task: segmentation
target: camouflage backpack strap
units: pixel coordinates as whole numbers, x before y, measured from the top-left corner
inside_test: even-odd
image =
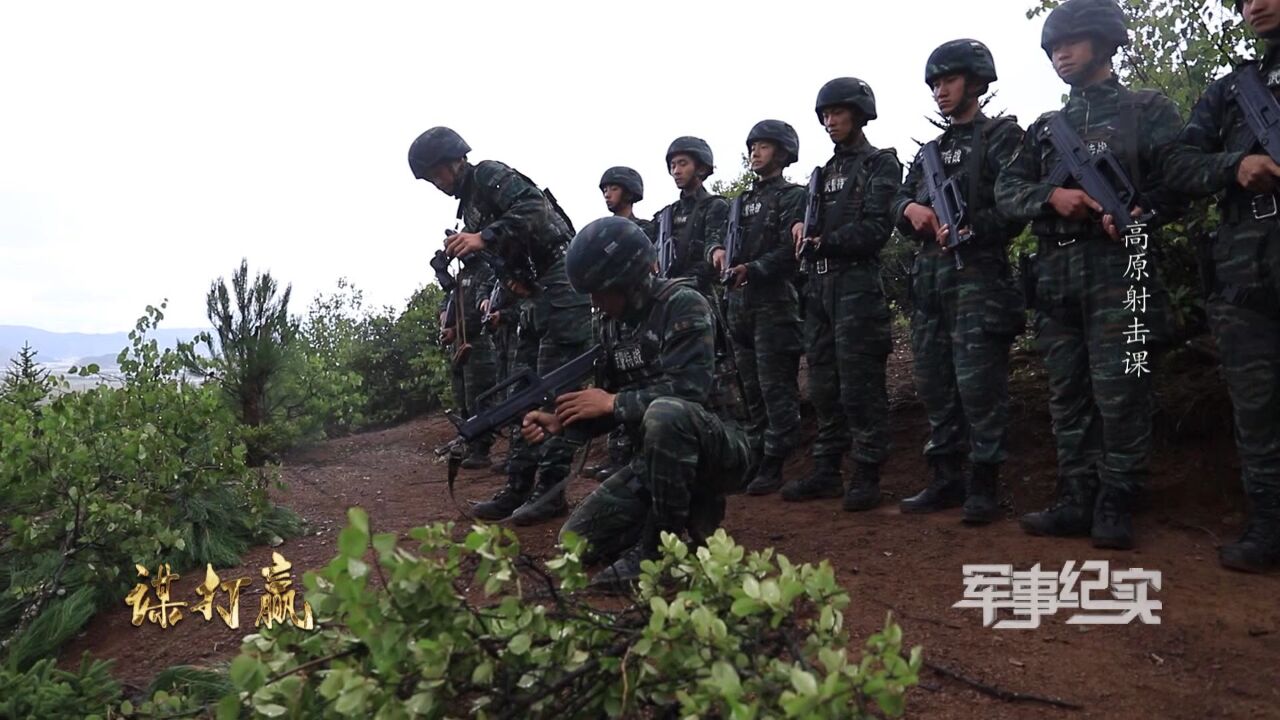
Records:
[[[541,188],[530,178],[514,168],[511,168],[512,172],[534,187],[539,189],[539,191],[559,218],[563,221],[571,235],[576,235],[577,232],[570,218],[560,205],[554,195],[549,188]]]
[[[992,118],[980,117],[977,121],[974,137],[974,142],[964,170],[968,173],[966,202],[977,209],[983,168],[986,162],[986,153],[990,140],[990,136],[999,128],[1010,123],[1016,123],[1016,116],[1000,115]]]

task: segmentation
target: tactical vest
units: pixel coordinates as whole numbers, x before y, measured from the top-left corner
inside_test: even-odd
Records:
[[[686,287],[697,291],[696,283],[688,277],[656,281],[658,285],[646,317],[633,328],[628,329],[617,319],[605,317],[600,327],[601,341],[605,351],[602,383],[607,390],[615,392],[651,383],[663,375],[661,356],[666,303],[679,288]],[[722,333],[727,332],[712,314],[716,335],[716,355],[713,384],[706,403],[707,408],[728,419],[739,419],[742,405],[737,388],[736,371],[723,348]]]
[[[856,222],[862,215],[869,170],[882,155],[897,156],[893,148],[873,149],[869,152],[857,155],[850,161],[835,156],[824,168],[822,175],[822,234],[828,233],[850,222]],[[824,244],[818,248],[817,257],[832,257],[832,248]]]

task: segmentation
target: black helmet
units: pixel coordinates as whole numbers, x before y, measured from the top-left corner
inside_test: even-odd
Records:
[[[639,173],[630,167],[616,166],[606,170],[602,176],[599,185],[601,189],[608,185],[617,185],[623,188],[630,196],[631,203],[640,202],[643,198],[643,182]]]
[[[468,154],[471,149],[464,139],[449,127],[438,126],[427,130],[415,139],[410,148],[407,159],[416,179],[426,179],[428,169],[442,162],[459,159]]]
[[[1052,47],[1064,41],[1082,37],[1090,37],[1112,50],[1129,44],[1127,20],[1123,11],[1114,0],[1069,0],[1051,11],[1045,21],[1042,31],[1041,46],[1047,55],[1052,56]]]
[[[672,157],[677,154],[687,154],[710,169],[714,169],[714,160],[712,151],[707,142],[699,138],[690,136],[681,136],[672,141],[667,151],[666,161],[669,166]]]
[[[784,167],[798,160],[798,149],[799,143],[798,134],[792,126],[784,121],[768,119],[756,123],[751,129],[747,137],[746,144],[749,153],[752,144],[757,141],[764,140],[773,142],[788,156],[782,159]]]
[[[653,244],[643,230],[632,220],[612,216],[596,220],[588,224],[573,238],[566,253],[565,266],[570,284],[577,293],[586,294],[614,288],[629,288],[652,273],[656,252]]]
[[[858,78],[848,77],[842,77],[831,80],[822,87],[818,93],[815,110],[821,123],[824,108],[835,106],[851,106],[856,108],[870,121],[877,117],[874,94],[868,84]]]
[[[938,78],[946,75],[959,74],[967,75],[980,82],[992,83],[998,80],[993,58],[989,48],[981,42],[973,39],[959,39],[944,43],[935,49],[928,58],[925,70],[925,81],[929,86]]]

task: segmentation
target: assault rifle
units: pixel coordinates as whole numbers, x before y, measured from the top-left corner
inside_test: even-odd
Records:
[[[497,323],[503,322],[500,316],[506,305],[507,295],[501,283],[495,282],[488,298],[488,310],[481,315],[481,333],[487,333],[496,332]]]
[[[808,260],[816,248],[816,244],[811,240],[820,234],[821,188],[822,167],[815,167],[810,176],[807,187],[807,194],[805,214],[803,224],[803,243],[797,255],[801,261]]]
[[[441,340],[446,329],[454,327],[454,347],[451,357],[451,364],[456,367],[466,364],[473,347],[466,340],[465,306],[465,294],[461,283],[448,272],[449,259],[443,250],[438,250],[429,263],[435,272],[438,282],[448,295],[444,311],[444,320],[441,326]]]
[[[742,251],[743,236],[740,220],[740,215],[742,207],[742,198],[741,194],[733,199],[729,211],[728,228],[724,244],[725,250],[724,261],[724,269],[721,276],[721,284],[728,285],[733,276],[731,270],[737,262],[737,258]]]
[[[1154,214],[1150,213],[1140,218],[1132,218],[1131,211],[1137,202],[1137,192],[1128,176],[1114,155],[1108,150],[1092,156],[1080,137],[1070,125],[1062,111],[1053,115],[1048,124],[1049,138],[1059,156],[1059,164],[1049,178],[1050,183],[1058,185],[1073,177],[1079,187],[1102,206],[1102,214],[1112,216],[1116,226],[1122,235],[1127,233],[1130,227],[1143,225],[1150,221]]]
[[[1236,84],[1236,97],[1247,123],[1264,151],[1276,162],[1280,163],[1280,105],[1264,82],[1256,65],[1250,64],[1238,69]]]
[[[668,207],[659,213],[658,220],[659,229],[656,243],[659,267],[658,277],[663,278],[669,278],[676,260],[677,252],[673,228],[673,208]]]
[[[593,375],[603,354],[603,347],[598,344],[542,377],[527,369],[496,385],[476,398],[476,407],[484,407],[488,398],[510,392],[509,396],[466,420],[450,415],[458,433],[455,439],[435,450],[437,456],[449,456],[448,489],[450,497],[454,496],[453,485],[467,444],[494,433],[521,420],[529,412],[550,403],[558,396],[577,387]]]
[[[965,201],[956,177],[948,178],[945,169],[937,141],[931,141],[922,147],[921,156],[925,185],[934,212],[940,224],[950,227],[946,246],[954,255],[956,269],[963,269],[964,265],[958,249],[960,245],[972,239],[973,235]]]

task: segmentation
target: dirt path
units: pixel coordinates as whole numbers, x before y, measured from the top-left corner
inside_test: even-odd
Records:
[[[725,526],[738,542],[752,548],[771,546],[796,561],[830,560],[853,599],[845,620],[858,642],[880,627],[890,606],[897,612],[909,644],[924,644],[927,659],[970,677],[1007,690],[1062,698],[1083,706],[1079,712],[997,700],[927,669],[908,701],[912,716],[933,718],[1136,717],[1280,717],[1280,576],[1249,576],[1223,571],[1216,562],[1216,543],[1235,538],[1243,521],[1237,469],[1220,403],[1157,419],[1168,439],[1158,445],[1150,504],[1137,523],[1140,547],[1134,552],[1095,551],[1086,540],[1053,540],[1024,536],[1012,518],[1043,505],[1051,493],[1055,462],[1041,374],[1033,359],[1018,362],[1008,464],[1004,468],[1007,520],[979,530],[961,525],[957,511],[924,517],[899,515],[895,500],[918,490],[927,478],[920,452],[927,425],[911,387],[909,354],[899,349],[890,364],[894,452],[883,472],[887,503],[869,514],[843,513],[838,500],[792,505],[776,498],[731,497]],[[400,531],[432,521],[458,519],[443,490],[444,467],[430,462],[430,448],[449,437],[447,422],[436,418],[327,442],[290,458],[278,499],[309,521],[310,533],[279,548],[298,570],[324,565],[332,556],[347,506],[363,505],[379,531]],[[1161,625],[1067,626],[1065,612],[1046,618],[1036,630],[996,630],[982,627],[980,610],[951,608],[963,596],[962,564],[1001,563],[1025,570],[1036,563],[1056,572],[1069,560],[1110,560],[1114,568],[1142,567],[1163,572]],[[250,550],[240,568],[219,571],[223,578],[247,576],[256,580],[242,600],[240,631],[196,618],[163,633],[153,626],[132,628],[125,605],[101,614],[63,653],[70,660],[84,651],[117,660],[116,674],[132,686],[144,687],[157,670],[178,663],[210,664],[228,660],[251,627],[262,585],[258,569],[270,563],[271,547]],[[528,553],[544,556],[552,551],[558,524],[517,530]],[[485,498],[501,485],[498,477],[474,471],[460,481],[461,497]],[[1190,374],[1191,386],[1161,387],[1161,393],[1213,393],[1214,373]],[[175,585],[175,597],[192,597],[199,573],[188,573]],[[575,501],[595,485],[575,479],[569,492]],[[786,472],[803,473],[810,464],[807,457],[793,459]]]

